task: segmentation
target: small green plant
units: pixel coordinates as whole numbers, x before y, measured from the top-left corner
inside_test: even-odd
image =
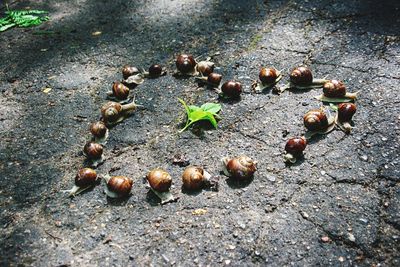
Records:
[[[15,26],[20,27],[30,27],[39,25],[43,22],[49,20],[49,16],[43,16],[43,14],[47,14],[47,11],[39,10],[9,10],[7,5],[6,17],[0,19],[0,32],[5,31]]]
[[[185,109],[187,114],[187,121],[185,127],[179,131],[180,133],[184,131],[190,126],[196,122],[203,120],[208,120],[216,129],[217,127],[217,123],[216,119],[220,119],[220,118],[217,113],[221,110],[221,106],[220,104],[210,103],[206,103],[204,104],[200,107],[192,105],[187,105],[182,99],[178,98],[178,99]]]

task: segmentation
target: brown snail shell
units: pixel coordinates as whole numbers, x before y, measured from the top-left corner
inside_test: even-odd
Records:
[[[207,78],[207,82],[215,86],[218,86],[220,83],[222,79],[222,75],[217,73],[210,73]]]
[[[103,153],[103,146],[100,144],[92,142],[87,142],[89,143],[86,143],[83,150],[85,155],[90,159],[92,160],[96,160],[101,158]]]
[[[113,83],[112,90],[113,96],[118,99],[123,100],[127,99],[129,95],[130,91],[130,90],[127,86],[120,82],[117,81]]]
[[[122,70],[123,78],[126,79],[131,76],[140,73],[140,72],[138,68],[127,65],[125,65]]]
[[[208,76],[209,74],[213,72],[214,68],[214,63],[209,61],[200,61],[196,66],[197,71],[204,76]]]
[[[184,74],[188,74],[194,72],[196,64],[196,62],[192,55],[182,54],[178,56],[176,60],[176,66],[179,71]]]
[[[112,176],[107,182],[106,194],[110,197],[114,198],[127,196],[130,194],[133,183],[132,179],[129,178],[125,176]]]
[[[122,111],[123,113],[122,105],[116,102],[107,102],[106,104],[102,106],[101,111],[102,116],[105,121],[108,122],[112,123],[116,122],[120,119],[121,115]]]
[[[323,84],[323,92],[324,96],[332,98],[341,98],[346,96],[346,89],[345,85],[342,81],[336,80],[331,80]]]
[[[146,177],[152,189],[153,189],[159,192],[164,192],[168,191],[171,186],[172,182],[172,178],[169,173],[164,170],[160,169],[154,169],[148,173]]]
[[[234,81],[228,81],[224,83],[221,88],[223,94],[228,97],[231,98],[239,98],[239,97],[242,92],[242,88],[241,83]]]
[[[107,133],[107,129],[106,125],[102,122],[101,121],[97,121],[97,122],[92,123],[90,127],[90,131],[94,137],[98,138],[102,138],[105,137],[106,133]]]
[[[79,170],[75,178],[75,185],[80,186],[78,187],[83,187],[87,186],[92,185],[96,182],[98,176],[97,175],[96,171],[90,168],[83,168]]]
[[[311,71],[309,68],[302,66],[296,68],[291,72],[290,77],[290,82],[296,85],[302,85],[300,86],[308,85],[312,84],[313,80],[313,76]]]
[[[182,175],[182,177],[183,187],[188,190],[197,190],[202,188],[208,180],[209,180],[210,176],[208,173],[203,170],[203,168],[194,166],[188,166],[184,171]]]
[[[251,178],[254,174],[257,169],[256,165],[257,163],[247,156],[240,156],[235,158],[229,159],[225,158],[223,159],[225,166],[225,174],[235,179],[240,180],[247,180]]]
[[[163,69],[161,65],[157,64],[154,64],[149,67],[148,72],[151,77],[156,77],[161,76],[161,75],[163,71]]]
[[[338,105],[338,120],[342,122],[350,122],[357,109],[356,110],[356,105],[352,103],[342,103]]]
[[[306,139],[303,137],[296,137],[288,140],[285,146],[285,151],[295,157],[297,157],[301,156],[306,147],[307,143]]]
[[[323,111],[319,109],[314,109],[316,110],[311,110],[306,113],[303,118],[305,127],[310,131],[323,131],[327,129],[329,125],[328,119],[326,115]]]
[[[260,81],[264,84],[270,84],[274,83],[277,79],[278,77],[278,73],[276,69],[272,68],[266,68],[262,67],[259,73],[259,77]]]

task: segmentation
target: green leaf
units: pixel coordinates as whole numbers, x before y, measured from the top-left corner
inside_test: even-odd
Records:
[[[191,105],[189,107],[189,111],[191,112],[201,109],[197,106]]]
[[[0,27],[0,32],[2,32],[16,25],[17,24],[12,23],[10,24],[8,24]]]
[[[189,118],[190,121],[195,122],[203,119],[207,117],[208,113],[202,110],[203,109],[199,109],[197,110],[196,110],[190,113]]]
[[[205,118],[203,119],[206,119],[211,122],[211,124],[215,127],[213,128],[217,128],[217,122],[213,114],[209,112],[207,112],[207,114]]]
[[[206,103],[201,106],[202,111],[203,110],[209,112],[215,115],[216,114],[221,110],[221,106],[220,104],[212,103]]]

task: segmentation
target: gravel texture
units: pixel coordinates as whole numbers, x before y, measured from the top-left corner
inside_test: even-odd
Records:
[[[397,1],[335,1],[331,0],[303,1],[216,0],[208,1],[183,0],[115,1],[98,0],[14,1],[9,5],[13,8],[49,9],[51,20],[38,27],[27,29],[13,29],[0,34],[0,256],[1,266],[224,266],[400,266],[400,144],[400,113],[398,92],[400,76],[400,6]],[[270,92],[255,94],[249,89],[261,66],[274,66],[285,74],[282,84],[288,81],[288,71],[300,64],[310,65],[316,78],[328,77],[344,80],[350,92],[360,91],[352,134],[347,135],[338,130],[315,139],[308,145],[303,159],[290,167],[281,160],[287,138],[304,133],[303,113],[322,105],[313,98],[321,91],[285,91],[281,96]],[[102,184],[72,199],[61,191],[72,187],[76,171],[87,164],[81,150],[90,136],[87,127],[101,116],[99,110],[113,81],[121,79],[120,69],[125,63],[145,68],[157,62],[167,67],[169,74],[157,79],[148,79],[134,90],[137,102],[144,106],[122,123],[112,128],[105,149],[105,162],[97,168],[99,174],[124,175],[134,178],[132,196],[117,201],[105,197]],[[245,92],[239,102],[223,101],[219,129],[196,129],[177,134],[186,117],[177,97],[194,104],[219,101],[215,92],[198,86],[194,78],[178,79],[170,75],[175,70],[174,57],[184,52],[205,58],[211,54],[223,78],[242,81]],[[194,193],[181,192],[183,167],[171,163],[178,153],[193,165],[199,165],[219,179],[219,191],[205,190]],[[220,157],[246,154],[258,161],[258,170],[253,180],[245,184],[231,181],[220,173]],[[161,206],[157,198],[145,187],[144,176],[154,167],[166,168],[174,178],[172,192],[181,198],[176,202]]]

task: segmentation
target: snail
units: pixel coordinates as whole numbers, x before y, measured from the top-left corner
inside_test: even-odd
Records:
[[[125,197],[129,195],[131,191],[133,183],[133,181],[131,178],[124,176],[113,176],[111,177],[107,174],[104,178],[106,182],[105,192],[109,198],[120,198]]]
[[[126,79],[128,79],[128,77],[139,74],[140,72],[138,68],[127,65],[125,65],[122,69],[123,78]]]
[[[176,60],[176,66],[178,70],[181,74],[187,75],[191,75],[195,74],[196,61],[193,57],[192,55],[182,54],[178,56]]]
[[[103,143],[107,138],[108,134],[108,130],[106,126],[103,122],[99,121],[92,123],[90,127],[90,131],[92,134],[94,138],[94,141],[98,143]]]
[[[145,77],[152,78],[156,78],[161,76],[166,75],[167,71],[166,73],[165,67],[164,69],[160,64],[154,64],[150,66],[147,72],[144,69],[143,72],[143,76]]]
[[[307,143],[306,139],[303,137],[295,137],[289,139],[286,144],[285,147],[286,154],[284,156],[285,161],[293,163],[295,163],[297,158],[301,157],[306,147]]]
[[[199,61],[201,62],[197,63],[196,67],[197,73],[198,71],[201,75],[202,76],[208,76],[209,74],[213,72],[214,68],[214,63],[210,61]]]
[[[217,73],[212,72],[207,75],[209,76],[203,76],[195,77],[199,82],[204,83],[211,87],[216,88],[219,86],[222,79],[222,75]]]
[[[120,82],[116,81],[117,82],[114,82],[112,87],[112,91],[108,92],[107,93],[108,97],[112,99],[121,100],[125,100],[128,98],[130,91],[130,90],[127,86]]]
[[[357,98],[358,92],[354,93],[350,93],[346,92],[346,88],[345,84],[341,81],[337,80],[331,80],[324,83],[323,88],[323,94],[316,97],[316,99],[317,99],[324,102],[330,102],[337,103],[354,101]]]
[[[224,96],[228,97],[229,98],[235,99],[239,98],[241,93],[242,93],[242,87],[241,83],[234,81],[228,81],[222,84],[221,90]]]
[[[139,105],[137,105],[133,102],[127,104],[121,105],[120,103],[114,102],[108,102],[102,106],[101,110],[101,114],[104,121],[106,125],[112,125],[120,122],[125,118],[135,111]]]
[[[318,134],[326,134],[333,130],[335,124],[334,123],[335,119],[331,116],[328,118],[327,114],[325,113],[323,109],[316,109],[308,111],[303,118],[304,124],[308,131],[306,134],[306,139],[310,139],[313,135]]]
[[[336,124],[346,133],[350,133],[352,128],[350,124],[352,118],[356,111],[356,105],[352,103],[342,103],[338,105]]]
[[[78,171],[78,172],[75,177],[75,185],[69,190],[67,190],[63,191],[69,193],[70,197],[78,194],[86,190],[94,185],[97,181],[98,177],[96,171],[90,168],[83,168]]]
[[[255,92],[260,92],[266,89],[270,88],[274,86],[280,81],[282,77],[281,72],[273,68],[270,68],[262,67],[259,73],[259,79],[262,83],[256,82],[255,81],[252,85],[253,90],[257,91]]]
[[[85,144],[83,151],[87,158],[91,160],[96,160],[101,159],[103,152],[103,146],[100,144],[92,142],[89,142]]]
[[[294,68],[290,74],[290,83],[287,85],[281,88],[280,89],[281,92],[289,88],[302,89],[308,89],[319,88],[323,86],[327,81],[326,79],[315,79],[312,74],[311,70],[307,67],[303,66],[298,66],[300,67]]]
[[[188,166],[184,171],[182,175],[182,177],[183,187],[188,190],[198,190],[200,189],[210,182],[211,175],[202,168],[200,167],[192,166]]]
[[[147,174],[146,178],[150,187],[150,188],[161,200],[161,204],[163,204],[176,200],[176,199],[171,193],[169,190],[172,184],[172,178],[169,173],[162,169],[157,168],[152,170]]]
[[[233,159],[226,157],[222,158],[223,171],[225,175],[234,179],[239,180],[248,180],[252,178],[254,174],[257,169],[257,162],[252,160],[252,159],[247,156],[238,156],[240,157],[232,158]]]

